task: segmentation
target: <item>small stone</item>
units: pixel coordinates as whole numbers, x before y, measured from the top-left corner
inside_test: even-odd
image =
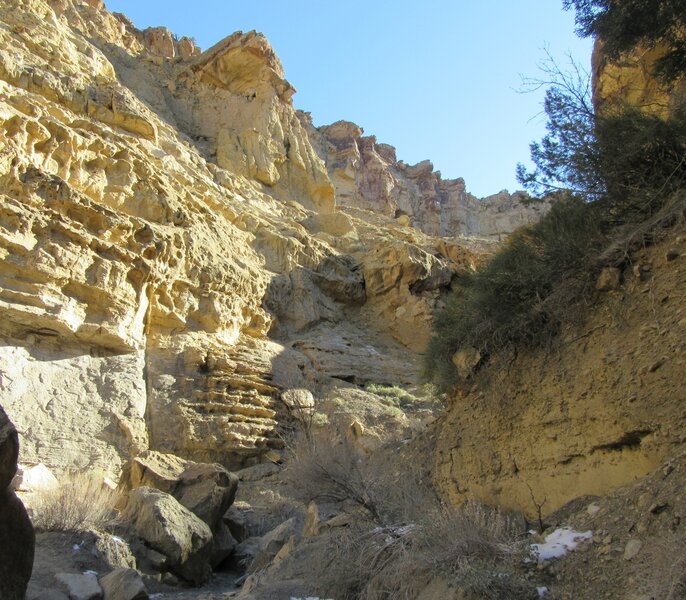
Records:
[[[642,281],[644,281],[649,278],[651,270],[651,265],[647,264],[637,264],[633,266],[632,271],[635,277]]]
[[[101,578],[100,582],[104,595],[104,600],[148,600],[149,597],[144,584],[138,572],[134,569],[120,568],[109,573]]]
[[[661,358],[655,361],[649,366],[647,370],[651,373],[654,372],[660,368],[667,361],[666,357],[661,357]]]
[[[320,533],[321,525],[321,519],[319,506],[314,502],[310,502],[307,508],[307,510],[302,535],[305,537],[314,537]]]
[[[680,251],[675,248],[671,248],[666,251],[665,257],[668,262],[672,261],[680,257],[681,255]]]
[[[283,458],[282,454],[275,450],[271,449],[264,453],[263,458],[264,458],[272,463],[276,464],[280,464],[283,462]]]
[[[596,284],[596,290],[605,292],[619,289],[621,284],[621,270],[615,267],[606,267],[602,269]]]
[[[641,541],[636,539],[632,539],[625,545],[623,556],[624,560],[630,560],[637,556],[641,549],[643,545]]]
[[[146,548],[146,555],[151,565],[155,570],[159,571],[163,571],[167,568],[168,560],[167,556],[151,548]]]
[[[161,581],[166,585],[173,586],[178,586],[180,582],[178,578],[172,573],[167,572],[162,575]]]
[[[666,477],[670,475],[674,470],[674,466],[672,463],[668,463],[663,467],[662,471],[665,478]]]
[[[350,425],[350,430],[353,435],[353,437],[358,438],[364,434],[365,430],[364,426],[359,420],[355,419]]]
[[[598,504],[594,503],[593,503],[588,506],[586,510],[588,515],[593,516],[597,514],[600,510],[601,508]]]
[[[462,348],[455,352],[451,358],[452,362],[456,368],[460,378],[464,380],[468,379],[473,373],[481,362],[482,358],[481,352],[472,346]]]
[[[662,512],[668,507],[668,503],[660,502],[655,502],[650,506],[649,511],[652,514],[658,514]]]

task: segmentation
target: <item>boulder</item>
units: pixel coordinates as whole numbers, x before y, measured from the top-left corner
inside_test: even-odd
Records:
[[[252,536],[244,540],[236,546],[232,558],[232,562],[237,569],[246,570],[251,567],[259,550],[261,538],[256,536]]]
[[[97,576],[92,573],[79,574],[69,573],[60,573],[55,576],[56,582],[64,589],[71,600],[103,600],[103,592],[98,582]]]
[[[239,542],[241,542],[249,537],[255,524],[255,511],[248,506],[242,507],[232,506],[223,517],[223,521],[228,527],[233,537]]]
[[[233,502],[238,484],[237,476],[229,472],[220,465],[193,462],[175,456],[154,451],[147,451],[133,459],[125,469],[121,484],[126,490],[144,486],[157,489],[173,496],[184,506],[213,529],[217,526],[222,516]]]
[[[100,582],[104,595],[104,600],[148,600],[149,597],[144,584],[138,572],[132,569],[123,568],[119,568],[100,578]]]
[[[302,388],[285,390],[281,395],[281,399],[295,417],[301,420],[305,420],[313,415],[315,408],[315,400],[313,395],[309,390]]]
[[[167,556],[170,570],[184,579],[198,585],[204,583],[211,573],[210,562],[213,538],[209,526],[181,504],[172,496],[159,490],[147,487],[139,487],[130,491],[126,506],[122,513],[123,520],[130,524],[134,532],[154,549]]]
[[[17,491],[41,491],[57,487],[58,482],[54,474],[42,463],[32,466],[25,466],[19,465],[17,473],[13,480],[12,485],[13,489]]]
[[[261,463],[247,467],[236,472],[239,481],[244,482],[251,482],[258,481],[276,474],[280,472],[281,468],[273,462],[268,462],[264,463]]]
[[[256,571],[268,566],[290,539],[295,535],[296,529],[296,522],[295,518],[291,518],[270,531],[259,539],[255,556],[249,568],[251,572]]]
[[[181,475],[179,485],[174,495],[179,501],[183,505],[213,528],[219,523],[223,515],[233,502],[237,490],[238,482],[238,477],[217,464],[191,463]]]
[[[136,569],[136,559],[127,541],[117,536],[99,532],[95,536],[91,553],[95,556],[114,568],[119,567],[132,569]]]
[[[2,408],[0,406],[0,597],[4,600],[23,600],[33,567],[35,540],[35,534],[25,508],[10,486],[17,470],[17,462],[19,447],[17,431]]]
[[[225,561],[234,552],[237,545],[236,539],[234,538],[228,525],[221,521],[214,532],[213,547],[210,562],[212,568],[215,568]]]

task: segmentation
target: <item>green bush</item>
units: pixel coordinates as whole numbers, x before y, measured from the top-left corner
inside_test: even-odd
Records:
[[[686,183],[686,122],[675,118],[665,120],[633,110],[625,110],[623,113],[596,119],[595,135],[597,140],[597,159],[592,165],[604,183],[604,193],[598,203],[603,222],[607,228],[628,223],[638,223],[659,211],[668,199]]]
[[[464,347],[474,347],[485,357],[509,345],[536,346],[551,338],[557,331],[571,307],[587,298],[592,290],[598,268],[595,260],[605,238],[595,205],[585,203],[579,197],[565,194],[558,198],[551,210],[539,223],[517,230],[499,251],[479,270],[458,280],[444,310],[435,317],[433,334],[424,357],[424,375],[444,390],[456,383],[457,373],[450,359],[457,350]]]
[[[405,409],[410,408],[417,402],[417,398],[407,391],[397,386],[370,383],[365,386],[365,390],[378,396],[388,405],[398,408]]]

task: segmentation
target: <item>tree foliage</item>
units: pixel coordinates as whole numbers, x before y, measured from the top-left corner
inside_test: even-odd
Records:
[[[574,305],[588,296],[593,287],[597,266],[595,259],[603,235],[594,208],[578,196],[559,192],[550,212],[538,223],[515,231],[497,253],[477,271],[456,281],[446,306],[435,318],[433,334],[424,357],[424,374],[444,390],[457,382],[457,374],[451,362],[452,355],[461,348],[474,347],[485,357],[509,346],[537,346],[552,338]]]
[[[545,87],[544,109],[548,119],[546,126],[547,133],[543,139],[530,145],[531,159],[536,167],[531,173],[520,163],[517,167],[517,180],[531,193],[538,196],[561,190],[568,190],[593,198],[599,197],[605,190],[604,182],[597,172],[598,150],[595,132],[595,121],[591,93],[591,81],[589,72],[570,59],[568,70],[563,68],[547,53],[546,59],[540,66],[542,78],[525,78],[523,91],[532,91]]]
[[[536,168],[530,172],[520,163],[517,168],[518,181],[531,193],[538,196],[561,190],[567,190],[579,195],[589,202],[597,202],[604,211],[597,214],[609,226],[641,220],[659,210],[663,200],[686,183],[686,120],[676,115],[665,120],[630,107],[604,115],[595,114],[592,104],[590,74],[572,61],[565,71],[549,56],[542,66],[543,78],[524,80],[529,90],[547,86],[544,103],[547,118],[547,132],[543,139],[530,145],[531,159]]]
[[[640,45],[646,48],[652,48],[661,43],[667,47],[667,53],[657,62],[655,74],[667,82],[672,82],[682,76],[686,69],[686,2],[682,0],[564,0],[563,4],[566,9],[574,9],[576,13],[577,32],[583,37],[594,36],[603,40],[604,50],[611,59],[617,59],[621,54],[631,50]]]
[[[546,88],[544,107],[548,120],[545,138],[530,145],[533,172],[518,164],[517,178],[530,193],[554,199],[551,211],[539,223],[516,231],[490,260],[475,273],[457,281],[444,310],[434,319],[434,332],[424,357],[425,376],[446,390],[457,382],[457,373],[451,360],[457,350],[467,347],[478,349],[483,359],[507,347],[534,347],[552,339],[556,332],[593,297],[595,278],[602,265],[600,255],[616,240],[641,227],[657,213],[683,203],[686,184],[686,118],[678,113],[665,120],[632,108],[601,115],[594,113],[589,73],[572,62],[570,69],[563,69],[548,55],[541,79],[525,80],[527,88]],[[639,44],[648,47],[666,43],[670,50],[659,64],[659,75],[672,82],[686,74],[686,0],[564,0],[566,8],[576,8],[579,33],[603,37],[608,54],[615,57]]]

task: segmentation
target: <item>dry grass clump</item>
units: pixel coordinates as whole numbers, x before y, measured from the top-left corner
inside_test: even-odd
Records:
[[[686,596],[686,539],[681,533],[673,532],[666,535],[643,551],[639,557],[641,561],[641,576],[642,587],[640,591],[657,600],[683,600]]]
[[[57,486],[37,492],[32,502],[33,523],[38,530],[49,531],[78,531],[107,529],[116,523],[116,512],[115,507],[118,497],[118,493],[103,483],[102,478],[90,473],[72,473],[62,478]]]
[[[383,464],[362,455],[349,443],[330,434],[328,438],[294,444],[286,472],[294,490],[304,502],[314,501],[338,504],[340,508],[356,514],[352,525],[331,534],[326,554],[326,566],[309,564],[320,593],[333,594],[339,599],[380,600],[409,600],[417,598],[430,585],[435,597],[451,598],[454,591],[459,589],[464,598],[524,600],[538,598],[536,590],[523,578],[521,570],[527,547],[523,531],[519,531],[513,521],[499,512],[474,502],[468,502],[458,508],[444,508],[407,465],[392,477],[383,472]]]
[[[497,511],[469,501],[460,508],[430,511],[420,523],[378,532],[374,541],[359,555],[371,576],[361,595],[361,600],[380,600],[388,598],[412,600],[430,585],[438,595],[460,592],[454,597],[477,598],[486,600],[507,598],[513,600],[538,598],[537,593],[533,586],[524,580],[519,570],[526,547],[521,534],[512,521]]]

